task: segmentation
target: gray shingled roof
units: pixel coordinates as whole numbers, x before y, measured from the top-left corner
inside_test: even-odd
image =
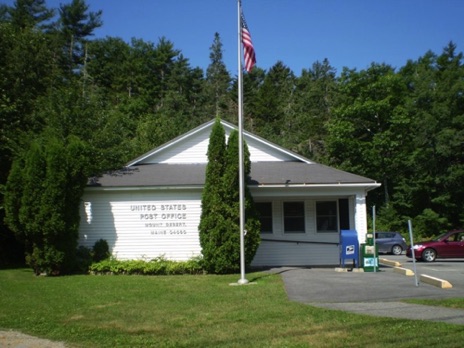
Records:
[[[261,185],[272,184],[340,184],[366,183],[370,184],[375,183],[375,180],[369,179],[364,177],[339,170],[316,163],[309,164],[295,161],[296,162],[264,162],[252,163],[251,180],[251,184],[257,184]]]
[[[204,184],[206,164],[151,164],[128,167],[117,171],[110,172],[100,177],[92,178],[89,183],[89,187],[146,187],[150,186],[157,187],[180,186],[201,186]],[[376,184],[374,180],[315,163],[309,164],[296,161],[294,162],[257,162],[252,164],[250,185],[292,185],[305,184],[309,185],[324,184]]]

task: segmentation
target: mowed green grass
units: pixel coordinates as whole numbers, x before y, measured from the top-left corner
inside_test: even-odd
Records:
[[[0,329],[12,329],[41,337],[65,342],[70,347],[410,347],[424,346],[435,347],[462,347],[464,338],[464,326],[429,322],[372,317],[317,308],[289,301],[281,277],[277,274],[257,273],[247,274],[247,279],[255,281],[256,285],[238,286],[229,286],[239,280],[239,275],[221,276],[93,276],[35,277],[30,270],[0,270]]]
[[[413,299],[405,300],[406,303],[410,303],[423,305],[434,306],[438,306],[451,308],[458,309],[464,309],[464,298],[450,298],[448,299],[439,299],[441,300],[433,299]]]

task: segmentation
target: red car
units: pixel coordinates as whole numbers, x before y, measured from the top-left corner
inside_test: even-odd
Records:
[[[414,258],[420,260],[428,262],[432,262],[436,260],[436,258],[464,258],[464,230],[453,230],[445,233],[430,241],[420,242],[415,244],[412,249],[414,250]],[[410,245],[406,251],[406,256],[412,259],[412,251]]]

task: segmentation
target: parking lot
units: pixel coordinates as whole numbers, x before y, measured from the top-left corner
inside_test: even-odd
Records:
[[[381,265],[378,272],[336,272],[334,268],[293,268],[289,267],[274,269],[274,271],[281,274],[286,285],[287,293],[291,299],[303,302],[335,302],[398,301],[413,298],[434,299],[460,297],[464,297],[464,260],[442,261],[438,260],[433,263],[416,262],[416,269],[419,282],[416,287],[415,276],[407,276],[394,272],[393,267]],[[446,280],[452,284],[452,289],[444,289],[419,281],[422,274]],[[403,268],[413,270],[413,262],[405,256],[380,255],[380,257],[399,262]]]
[[[449,281],[453,287],[449,289],[444,289],[425,283],[420,282],[416,287],[415,276],[407,276],[394,272],[393,268],[381,265],[379,272],[337,272],[332,268],[317,268],[285,267],[271,269],[275,273],[279,273],[284,281],[287,294],[290,300],[300,302],[319,307],[341,310],[368,315],[421,320],[429,320],[464,325],[464,310],[407,304],[401,300],[408,299],[427,299],[464,298],[464,260],[438,260],[432,263],[417,262],[416,267],[418,278],[422,274],[443,279]],[[413,270],[413,262],[404,255],[397,256],[389,255],[380,255],[380,257],[401,263],[402,267]]]
[[[460,288],[464,290],[464,259],[438,259],[434,262],[420,262],[416,261],[416,270],[418,275],[425,274],[434,277],[446,280],[452,284],[453,288]],[[397,256],[380,254],[379,256],[393,261],[397,261],[401,263],[402,267],[413,270],[414,268],[414,264],[412,259],[406,257],[403,252],[403,255]]]

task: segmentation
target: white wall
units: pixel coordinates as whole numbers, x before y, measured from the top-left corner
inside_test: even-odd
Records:
[[[141,163],[173,163],[177,164],[182,163],[207,163],[207,152],[211,128],[207,128],[197,133],[193,136],[182,139],[167,147],[159,149],[151,155],[142,160]],[[245,136],[245,140],[250,152],[250,159],[252,162],[273,161],[278,161],[295,160],[295,158],[279,150],[270,147],[265,143],[254,138]],[[227,139],[232,129],[226,128],[226,137]]]
[[[121,259],[151,259],[161,256],[175,260],[187,260],[202,253],[199,242],[198,226],[201,212],[200,194],[196,192],[172,192],[148,191],[126,192],[91,191],[84,194],[81,212],[81,220],[79,244],[91,248],[97,240],[101,238],[107,241],[114,256]]]
[[[183,261],[201,254],[198,229],[201,212],[201,191],[171,190],[120,191],[86,190],[81,208],[81,220],[79,244],[91,248],[97,240],[104,239],[108,242],[112,254],[119,259],[151,259],[161,256],[174,260]],[[257,266],[298,265],[334,265],[339,263],[339,249],[335,243],[339,243],[339,233],[320,233],[316,232],[315,201],[326,199],[322,197],[310,198],[297,197],[299,201],[304,200],[306,213],[305,223],[306,233],[283,233],[283,202],[290,200],[280,197],[265,197],[260,200],[273,201],[273,234],[262,234],[262,239],[270,239],[276,242],[263,240],[251,265]],[[361,220],[365,213],[364,201],[358,197],[357,202],[359,206],[353,208],[356,212],[356,220]],[[332,201],[338,197],[331,197]],[[281,241],[295,241],[290,243]],[[307,242],[320,242],[315,244]],[[254,198],[259,201],[259,197]]]
[[[272,199],[273,205],[273,233],[262,234],[262,242],[252,263],[253,266],[276,266],[280,265],[295,266],[320,265],[337,265],[339,262],[339,249],[337,243],[339,243],[339,233],[325,232],[320,234],[316,230],[316,213],[315,209],[316,201],[324,200],[323,198],[315,199],[305,199],[297,198],[296,201],[304,201],[305,205],[305,233],[285,233],[283,220],[284,216],[283,211],[283,203],[293,199]]]

